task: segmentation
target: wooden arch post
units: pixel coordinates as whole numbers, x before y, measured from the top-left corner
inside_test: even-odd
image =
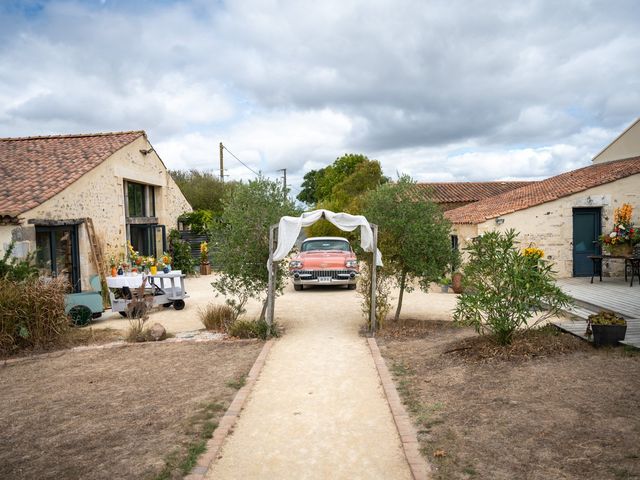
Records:
[[[274,263],[273,256],[275,249],[275,235],[278,229],[278,224],[270,225],[269,232],[269,248],[268,271],[268,283],[266,320],[269,327],[267,335],[270,336],[272,323],[273,324],[275,308],[275,281],[277,270],[277,264]],[[375,337],[376,327],[376,286],[377,252],[378,225],[369,223],[373,234],[373,246],[371,276],[371,290],[370,319],[370,335]]]

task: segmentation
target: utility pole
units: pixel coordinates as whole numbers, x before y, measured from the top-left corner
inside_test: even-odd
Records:
[[[284,198],[286,201],[287,197],[287,169],[285,168],[277,170],[283,172],[283,186]]]
[[[220,142],[219,147],[220,168],[220,181],[224,183],[224,176],[223,157],[223,151],[224,147],[222,143],[223,142]]]

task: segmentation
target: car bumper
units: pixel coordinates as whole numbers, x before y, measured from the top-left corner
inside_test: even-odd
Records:
[[[294,284],[299,285],[342,285],[355,284],[357,281],[358,272],[354,270],[330,270],[326,271],[310,270],[300,270],[298,271],[291,271],[290,274]]]

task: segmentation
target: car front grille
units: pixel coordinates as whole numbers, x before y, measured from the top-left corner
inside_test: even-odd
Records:
[[[315,280],[319,278],[329,278],[333,279],[340,280],[348,279],[353,270],[297,270],[291,273],[299,273],[300,278],[304,280]]]

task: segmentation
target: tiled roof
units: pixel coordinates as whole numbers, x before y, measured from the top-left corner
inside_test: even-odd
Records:
[[[16,216],[39,205],[64,189],[101,163],[118,150],[146,133],[142,131],[127,132],[12,138],[0,138],[0,215]]]
[[[486,220],[548,202],[633,175],[640,173],[640,157],[633,158],[592,165],[565,173],[492,197],[461,207],[446,212],[445,216],[454,223],[461,224],[478,224]]]
[[[493,182],[454,182],[432,183],[418,183],[413,188],[413,195],[417,198],[427,198],[437,203],[465,203],[474,202],[534,183],[529,181],[495,181]]]

